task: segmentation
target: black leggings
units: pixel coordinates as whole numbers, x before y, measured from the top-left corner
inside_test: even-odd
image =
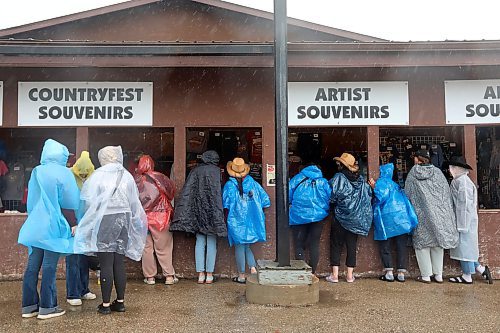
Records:
[[[334,220],[331,225],[330,242],[330,266],[340,266],[340,257],[341,253],[344,243],[346,244],[347,252],[346,262],[346,266],[353,268],[356,266],[356,259],[357,243],[358,235],[351,232],[342,227],[338,221]]]
[[[114,283],[118,300],[124,300],[126,285],[125,259],[124,255],[112,252],[98,252],[97,255],[99,261],[101,273],[100,272],[101,290],[103,303],[110,303],[111,294]]]
[[[295,259],[300,260],[305,260],[305,252],[306,248],[309,248],[309,264],[312,268],[312,272],[315,274],[319,260],[320,239],[324,222],[315,222],[301,225],[295,225],[291,226],[294,241],[295,255]]]

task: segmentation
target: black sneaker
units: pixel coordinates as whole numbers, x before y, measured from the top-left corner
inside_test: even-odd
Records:
[[[111,311],[110,306],[106,307],[101,303],[98,307],[97,312],[98,310],[98,313],[105,315],[111,314]]]
[[[110,308],[110,310],[116,312],[125,312],[125,309],[124,302],[119,302],[116,300],[115,300],[111,303]]]

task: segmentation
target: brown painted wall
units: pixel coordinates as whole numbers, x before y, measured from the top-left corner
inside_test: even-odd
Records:
[[[4,81],[4,127],[17,127],[17,81],[136,81],[154,81],[154,126],[174,128],[175,175],[178,189],[182,187],[185,170],[185,131],[187,127],[261,127],[263,136],[263,164],[274,164],[274,120],[273,69],[233,68],[187,68],[97,69],[93,68],[57,69],[10,69],[0,68],[0,80]],[[290,81],[350,81],[409,80],[410,111],[411,126],[444,126],[444,81],[449,79],[488,78],[500,77],[500,69],[493,67],[475,68],[471,76],[471,68],[336,69],[290,69]],[[24,217],[1,215],[0,220],[0,258],[10,258],[0,265],[0,278],[12,276],[19,277],[24,267],[24,252],[16,243],[18,232]],[[500,258],[499,243],[500,213],[481,213],[481,250],[485,260],[494,268],[496,276],[500,278]],[[176,234],[174,254],[177,272],[189,276],[194,275],[194,239]],[[375,244],[370,236],[359,241],[359,266],[356,271],[368,275],[382,269]],[[256,258],[274,258],[275,249],[274,188],[265,187],[272,199],[272,207],[266,211],[268,242],[254,246]],[[235,273],[234,255],[224,239],[220,243],[216,271],[223,274]],[[377,126],[368,129],[369,168],[371,174],[376,174],[378,167],[378,143]],[[325,227],[322,240],[322,255],[319,272],[328,271],[328,239],[329,227]],[[84,129],[78,129],[78,140],[88,139],[88,132]],[[86,142],[79,141],[76,148],[81,149],[87,146]],[[470,156],[470,149],[476,144],[468,144],[466,153]],[[411,271],[415,272],[415,261],[411,260]],[[138,265],[131,265],[136,273]]]
[[[106,41],[219,41],[257,41],[261,42],[274,40],[274,30],[273,21],[257,17],[183,0],[160,2],[68,23],[62,24],[52,27],[19,34],[12,36],[21,39],[32,38],[36,39]],[[308,29],[290,26],[288,36],[290,41],[344,41],[348,39]]]

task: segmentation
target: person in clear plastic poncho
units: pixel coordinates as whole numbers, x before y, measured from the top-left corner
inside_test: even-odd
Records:
[[[463,157],[454,156],[447,164],[453,179],[450,185],[451,194],[459,236],[458,246],[450,250],[450,258],[460,261],[463,274],[460,276],[449,278],[449,282],[458,283],[473,284],[472,276],[476,271],[488,280],[489,284],[493,283],[491,273],[488,266],[483,266],[479,263],[478,228],[477,199],[477,191],[476,187],[469,177],[469,171],[473,169],[468,165]]]
[[[69,305],[78,306],[82,304],[82,299],[89,300],[95,299],[96,295],[89,290],[89,262],[87,256],[80,254],[66,256],[66,298]],[[75,163],[70,169],[73,174],[79,188],[81,191],[83,184],[94,171],[94,166],[90,158],[88,151],[82,151],[81,155]]]
[[[103,303],[99,305],[98,312],[102,314],[108,314],[112,311],[124,312],[124,301],[126,278],[124,256],[136,261],[140,260],[144,249],[147,233],[147,218],[139,198],[138,190],[133,177],[123,166],[123,157],[121,147],[108,146],[101,149],[98,153],[98,157],[101,167],[97,169],[83,185],[80,198],[85,213],[79,222],[75,237],[75,253],[96,253],[99,260],[101,271],[101,288]],[[110,300],[113,283],[114,282],[117,295],[117,299],[110,305]]]

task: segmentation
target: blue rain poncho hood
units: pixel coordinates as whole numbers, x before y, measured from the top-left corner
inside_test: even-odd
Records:
[[[302,171],[291,179],[289,185],[289,199],[290,203],[289,216],[289,225],[298,225],[321,221],[327,217],[329,213],[329,203],[332,191],[328,181],[323,176],[321,170],[316,166],[312,165],[300,170]]]
[[[122,165],[123,157],[121,147],[108,146],[99,151],[98,157],[102,166],[96,170],[92,174],[83,185],[81,193],[81,209],[84,213],[79,222],[75,235],[75,244],[74,248],[76,253],[89,254],[97,252],[118,252],[137,262],[141,259],[147,236],[147,218],[139,198],[139,193],[134,178]],[[121,225],[117,223],[111,227],[99,228],[104,216],[124,213],[127,217],[126,222],[127,235],[122,235],[125,240],[112,236],[120,233]],[[111,240],[105,244],[98,242],[98,238]]]
[[[242,180],[243,194],[241,197],[238,187],[238,182],[236,178],[232,177],[227,181],[223,189],[223,207],[228,210],[227,224],[228,234],[228,240],[231,247],[234,244],[251,244],[266,241],[265,215],[262,209],[270,206],[270,198],[261,186],[251,176],[247,176]]]
[[[392,179],[394,168],[394,164],[391,163],[380,166],[380,176],[375,185],[374,191],[375,201],[373,206],[374,218],[374,240],[386,240],[393,237],[405,234],[411,233],[416,226],[418,221],[415,210],[402,190]]]
[[[357,177],[355,181],[351,181],[341,172],[337,172],[330,182],[332,189],[331,203],[334,205],[334,217],[342,226],[345,229],[359,235],[367,236],[372,223],[373,215],[371,204],[371,189],[362,176]]]
[[[27,206],[28,216],[19,233],[18,242],[28,247],[35,247],[59,253],[68,254],[73,253],[73,239],[70,226],[62,213],[61,209],[77,210],[79,205],[79,190],[71,170],[65,167],[69,154],[68,150],[65,146],[54,140],[48,139],[44,145],[41,156],[41,165],[34,168],[28,185],[28,193]]]

